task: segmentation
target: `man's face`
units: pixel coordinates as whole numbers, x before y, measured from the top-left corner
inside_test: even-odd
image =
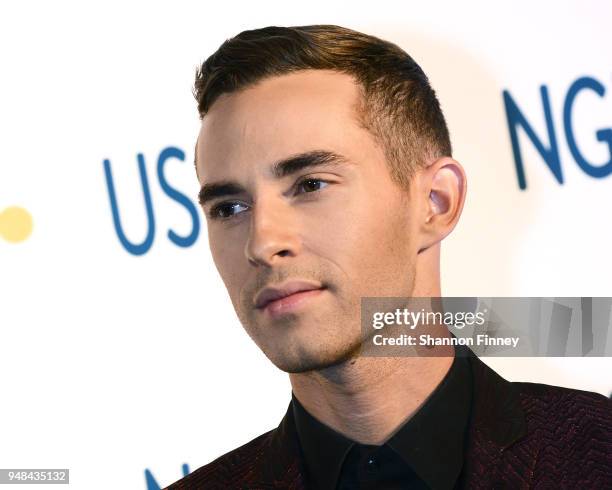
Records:
[[[197,167],[200,184],[207,185],[203,207],[207,217],[209,243],[213,258],[239,318],[249,335],[276,366],[287,372],[302,372],[334,365],[356,354],[362,339],[360,323],[360,301],[363,296],[411,296],[415,281],[419,204],[392,182],[383,152],[369,132],[358,124],[355,109],[359,97],[358,87],[350,75],[330,71],[308,70],[267,79],[241,92],[220,96],[203,120],[197,147]],[[270,297],[263,288],[276,288]],[[221,188],[215,184],[233,184]]]

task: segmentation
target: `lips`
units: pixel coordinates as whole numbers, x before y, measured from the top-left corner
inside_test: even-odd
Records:
[[[278,287],[267,287],[263,289],[256,295],[255,302],[255,308],[260,309],[264,309],[269,303],[292,295],[297,293],[315,290],[324,289],[321,284],[305,281],[291,281],[285,283]]]

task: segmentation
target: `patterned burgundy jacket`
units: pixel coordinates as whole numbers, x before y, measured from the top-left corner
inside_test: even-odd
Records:
[[[612,489],[612,401],[599,394],[534,383],[508,382],[473,355],[469,357],[473,379],[473,403],[467,438],[463,469],[455,488],[483,489]],[[277,428],[220,457],[169,486],[166,490],[221,490],[308,489],[290,403],[288,410]]]

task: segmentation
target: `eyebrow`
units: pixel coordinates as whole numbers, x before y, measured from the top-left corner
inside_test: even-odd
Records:
[[[346,158],[337,153],[325,150],[315,150],[290,156],[272,164],[271,169],[272,176],[277,179],[281,179],[306,169],[316,167],[345,165],[350,163]],[[223,181],[219,182],[203,184],[197,198],[201,206],[212,200],[222,197],[237,195],[246,192],[245,188],[236,182],[228,181]]]

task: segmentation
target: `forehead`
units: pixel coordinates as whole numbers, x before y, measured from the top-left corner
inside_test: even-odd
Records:
[[[226,178],[230,174],[250,168],[267,165],[290,155],[312,150],[330,150],[350,158],[364,157],[364,152],[372,151],[375,144],[369,132],[361,127],[358,122],[356,108],[360,100],[360,93],[358,84],[350,75],[326,70],[305,70],[299,72],[266,79],[256,85],[236,93],[222,95],[203,119],[197,146],[197,163],[200,180],[205,181]]]

